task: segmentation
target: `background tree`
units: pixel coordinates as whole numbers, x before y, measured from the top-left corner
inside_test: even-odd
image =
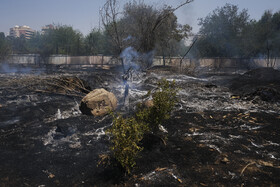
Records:
[[[122,27],[120,20],[120,16],[121,14],[119,10],[119,5],[117,1],[118,0],[107,0],[102,9],[101,16],[103,25],[106,32],[110,38],[112,42],[112,44],[116,50],[118,55],[123,51],[124,47],[124,40],[125,36],[124,31],[124,27]]]
[[[52,29],[49,30],[43,34],[36,34],[28,41],[31,46],[33,46],[33,49],[38,50],[39,53],[47,55],[55,54],[72,55],[74,56],[83,54],[84,50],[83,42],[83,38],[82,34],[78,31],[73,29],[71,26],[63,25],[59,25]]]
[[[10,40],[12,47],[12,52],[15,54],[24,54],[29,53],[28,47],[27,44],[27,39],[23,36],[25,35],[21,35],[20,37],[15,38],[11,38]]]
[[[2,31],[0,34],[0,62],[6,59],[11,52],[11,47],[5,36],[5,35]]]
[[[280,48],[280,19],[280,11],[279,11],[274,14],[270,11],[265,11],[261,18],[255,25],[257,32],[255,36],[255,43],[256,43],[258,47],[256,51],[257,55],[263,57],[265,56],[268,60],[268,62],[271,57],[279,56]]]
[[[47,34],[49,37],[50,42],[55,50],[55,54],[74,55],[72,56],[78,55],[81,53],[82,49],[82,34],[78,31],[74,30],[71,26],[67,26],[66,25],[62,26],[57,26],[56,29],[51,30],[50,33]]]
[[[164,60],[164,65],[165,63],[165,57],[168,56],[169,58],[173,56],[182,56],[183,54],[186,50],[185,39],[187,39],[189,36],[192,28],[188,25],[181,25],[177,23],[177,18],[174,14],[172,15],[171,15],[169,19],[166,19],[166,23],[162,24],[162,30],[161,28],[157,37],[156,50],[156,55],[162,56]],[[169,32],[164,32],[167,30]]]
[[[141,63],[144,67],[148,67],[151,65],[152,55],[146,55],[150,53],[156,48],[156,44],[163,40],[170,41],[173,39],[178,39],[178,36],[185,32],[179,32],[177,21],[174,11],[186,4],[191,2],[193,0],[188,0],[177,8],[173,8],[166,6],[160,9],[156,9],[156,8],[150,5],[145,4],[141,1],[132,1],[126,4],[124,7],[123,13],[118,12],[117,9],[118,5],[116,0],[108,0],[103,8],[102,14],[102,18],[105,30],[108,32],[119,54],[121,54],[125,48],[129,47],[133,47],[140,55]]]
[[[27,41],[27,47],[29,52],[35,54],[40,54],[41,51],[43,47],[42,44],[42,37],[40,33],[38,32],[37,32],[28,40]]]
[[[85,51],[87,55],[88,55],[107,54],[108,52],[106,47],[106,43],[107,41],[105,33],[99,30],[95,29],[94,29],[86,36],[85,41]]]
[[[249,17],[247,10],[243,9],[240,13],[236,5],[227,4],[220,8],[215,9],[214,11],[204,18],[201,18],[199,24],[201,27],[199,33],[201,36],[199,40],[196,45],[198,50],[197,49],[198,54],[197,55],[201,57],[235,57],[243,55],[242,46],[242,37],[246,29],[250,22]]]

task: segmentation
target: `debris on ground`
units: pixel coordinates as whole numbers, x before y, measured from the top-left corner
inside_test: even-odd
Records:
[[[154,67],[141,75],[141,79],[130,81],[129,101],[128,110],[121,111],[125,115],[134,110],[137,103],[142,102],[149,89],[154,89],[158,80],[162,78],[176,81],[176,85],[180,88],[178,95],[179,101],[169,119],[161,127],[166,136],[165,140],[152,134],[147,134],[141,143],[144,148],[136,162],[137,164],[130,175],[125,175],[124,170],[113,161],[109,166],[104,167],[102,163],[107,162],[110,151],[108,137],[104,131],[112,125],[112,120],[109,115],[95,117],[91,115],[83,115],[79,110],[80,100],[92,89],[102,88],[114,94],[117,100],[121,100],[125,91],[121,77],[122,72],[118,68],[105,70],[101,69],[58,69],[59,72],[36,74],[0,74],[0,102],[2,106],[0,110],[0,186],[151,186],[278,186],[280,182],[280,138],[280,107],[278,95],[280,82],[277,78],[279,71],[270,69],[257,69],[244,74],[214,75],[206,77],[197,77],[175,73],[165,68]]]

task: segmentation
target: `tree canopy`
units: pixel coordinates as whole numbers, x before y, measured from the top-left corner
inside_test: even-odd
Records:
[[[199,24],[201,27],[199,33],[201,37],[197,44],[198,46],[200,56],[217,57],[227,57],[238,56],[241,52],[242,43],[239,41],[242,41],[242,36],[245,30],[249,23],[249,16],[246,9],[239,12],[238,7],[234,5],[227,4],[223,7],[216,9],[210,14],[204,18],[201,18]]]
[[[43,58],[54,54],[71,55],[98,55],[98,54],[119,56],[128,51],[132,51],[136,52],[140,59],[146,67],[150,65],[151,60],[154,55],[165,56],[176,56],[183,55],[187,51],[185,41],[191,34],[191,26],[178,24],[177,17],[174,13],[174,11],[193,0],[189,0],[175,8],[165,5],[158,7],[146,4],[142,1],[130,1],[121,8],[116,0],[107,0],[102,10],[101,16],[104,28],[94,29],[87,35],[83,36],[80,31],[76,30],[72,26],[56,24],[53,28],[43,33],[37,32],[28,40],[22,36],[17,38],[7,37],[2,33],[0,33],[0,56],[1,60],[5,59],[9,54],[20,54],[33,53],[40,54]],[[198,39],[191,51],[193,57],[199,58],[204,57],[236,57],[249,58],[253,57],[268,58],[278,57],[280,53],[280,12],[265,11],[259,20],[255,20],[251,19],[246,9],[239,10],[238,6],[230,4],[225,4],[225,6],[217,8],[199,21],[200,29],[196,37]]]
[[[147,5],[141,1],[131,1],[125,5],[122,14],[118,10],[118,4],[117,0],[107,0],[107,1],[103,8],[102,17],[103,24],[106,31],[110,36],[112,40],[112,44],[117,50],[118,54],[121,54],[127,48],[133,48],[139,55],[141,63],[147,67],[150,65],[151,57],[156,51],[157,54],[164,55],[168,52],[170,56],[176,54],[177,50],[172,50],[179,46],[182,39],[187,37],[191,29],[190,25],[182,25],[178,24],[176,15],[174,13],[175,9],[169,6],[163,6],[162,8],[158,9],[151,5]],[[180,6],[191,2],[193,0],[189,0]]]
[[[280,11],[273,14],[271,11],[265,11],[263,15],[259,21],[251,20],[246,8],[240,11],[237,5],[226,4],[225,6],[219,7],[207,16],[205,18],[201,18],[199,24],[201,26],[199,32],[199,39],[193,52],[196,57],[266,57],[271,55],[275,56],[279,56],[280,42]]]
[[[5,60],[5,59],[11,52],[11,47],[8,42],[6,38],[4,33],[2,31],[0,34],[0,61]]]

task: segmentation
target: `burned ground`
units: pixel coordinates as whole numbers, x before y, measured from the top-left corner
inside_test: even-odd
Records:
[[[146,93],[148,89],[153,89],[160,78],[164,78],[175,81],[180,90],[178,94],[179,102],[176,106],[171,118],[163,124],[167,135],[166,146],[161,139],[151,135],[146,136],[142,143],[145,148],[141,153],[141,157],[137,159],[137,165],[131,175],[125,175],[120,167],[114,163],[106,167],[102,165],[97,167],[100,160],[99,155],[109,155],[109,141],[104,131],[111,125],[112,119],[108,116],[97,118],[90,116],[82,115],[79,109],[80,100],[85,94],[81,85],[87,89],[104,88],[116,94],[117,98],[122,101],[124,90],[121,79],[121,75],[117,69],[105,70],[97,69],[75,70],[71,69],[63,70],[56,70],[49,74],[0,74],[0,89],[0,186],[108,186],[112,185],[149,186],[258,186],[279,185],[280,167],[280,127],[279,72],[272,69],[264,69],[256,70],[240,75],[204,76],[203,78],[170,73],[167,68],[153,68],[147,72],[139,74],[131,79],[130,92],[130,112]],[[75,82],[75,86],[68,89],[61,89],[65,87],[69,88],[69,82]],[[128,112],[120,106],[118,110],[124,113]]]

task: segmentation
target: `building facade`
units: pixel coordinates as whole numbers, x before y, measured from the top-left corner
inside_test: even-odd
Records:
[[[10,36],[15,38],[20,37],[23,35],[26,39],[30,39],[35,32],[36,31],[30,28],[30,27],[25,25],[23,26],[16,26],[18,25],[14,26],[16,27],[10,28]]]
[[[55,26],[51,24],[50,24],[48,25],[47,25],[43,27],[42,28],[41,34],[46,34],[48,31],[56,29],[56,26]]]

